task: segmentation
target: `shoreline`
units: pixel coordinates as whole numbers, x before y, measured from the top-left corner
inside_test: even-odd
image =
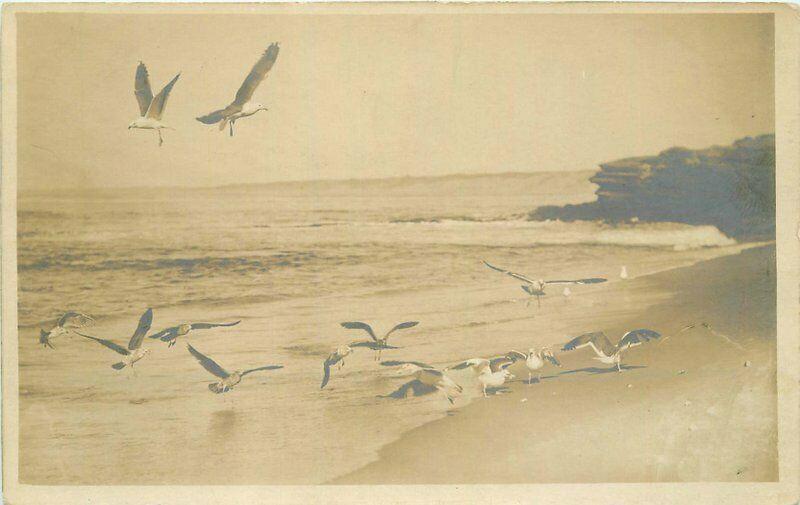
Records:
[[[658,327],[668,339],[634,348],[622,358],[629,367],[621,375],[592,360],[590,351],[557,354],[564,368],[545,367],[541,384],[525,385],[518,380],[527,373],[523,365],[511,368],[517,377],[504,394],[477,399],[446,416],[404,432],[399,439],[382,446],[375,461],[331,480],[327,484],[434,484],[610,482],[777,481],[777,417],[774,264],[775,245],[762,245],[734,254],[664,271],[628,281],[633,292],[646,288],[674,286],[670,298],[650,308],[647,315],[625,318],[600,328],[613,340],[631,327]],[[708,321],[717,334],[697,330],[675,333],[689,319]],[[751,293],[742,293],[741,285],[747,285]],[[749,440],[763,441],[753,447]],[[439,441],[432,449],[430,439]],[[734,341],[729,345],[721,335]]]

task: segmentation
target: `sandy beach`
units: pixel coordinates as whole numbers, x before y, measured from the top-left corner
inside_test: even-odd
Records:
[[[572,333],[598,329],[617,337],[627,328],[654,327],[670,338],[661,342],[638,347],[625,354],[623,374],[592,360],[589,349],[559,354],[564,368],[549,367],[540,384],[512,383],[506,393],[480,399],[444,418],[412,430],[380,451],[380,460],[331,482],[341,484],[419,484],[575,482],[773,481],[777,479],[774,247],[769,246],[633,280],[605,292],[607,315],[616,304],[618,317],[609,317],[590,327],[583,320],[567,326]],[[669,291],[669,298],[642,311],[624,311],[625,302],[653,289]],[[716,332],[697,329],[675,334],[685,323],[707,321]],[[530,337],[530,343],[551,344],[556,342]],[[526,377],[525,368],[516,368],[519,377]]]

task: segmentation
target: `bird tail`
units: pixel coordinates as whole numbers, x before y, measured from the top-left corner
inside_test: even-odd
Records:
[[[208,389],[214,393],[219,394],[226,392],[226,390],[224,387],[217,383],[212,383],[208,385]]]
[[[228,121],[227,119],[223,119],[223,120],[219,122],[219,131],[223,131],[226,127],[228,123]]]
[[[225,109],[221,109],[210,113],[204,116],[197,117],[196,119],[201,122],[205,124],[214,124],[219,122],[224,119],[223,113]]]
[[[116,370],[120,370],[124,368],[127,365],[123,362],[118,362],[116,363],[111,365],[112,368]]]

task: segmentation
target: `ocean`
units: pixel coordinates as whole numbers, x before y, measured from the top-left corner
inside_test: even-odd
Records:
[[[443,415],[457,415],[457,408],[477,395],[471,384],[453,409],[439,394],[402,400],[384,397],[402,384],[367,351],[357,351],[320,392],[322,362],[334,347],[365,336],[338,326],[341,321],[366,320],[382,331],[403,320],[420,320],[419,327],[395,334],[391,343],[404,348],[383,357],[415,359],[443,367],[463,359],[507,351],[510,346],[527,349],[528,342],[554,343],[568,323],[601,321],[603,285],[574,287],[569,298],[554,288],[541,303],[527,306],[518,282],[482,266],[481,259],[535,277],[606,277],[617,283],[623,264],[634,277],[726,254],[740,246],[713,227],[662,223],[633,223],[614,226],[598,222],[528,221],[528,213],[539,206],[592,201],[595,187],[587,181],[589,173],[570,172],[284,183],[187,189],[112,189],[21,194],[18,205],[18,267],[19,277],[21,480],[28,483],[143,484],[292,484],[325,482],[375,459],[378,449],[407,430]],[[216,396],[205,388],[211,377],[188,355],[182,342],[170,349],[154,340],[144,342],[155,351],[136,365],[137,375],[111,370],[114,353],[78,336],[56,340],[56,350],[42,349],[36,341],[39,327],[48,328],[61,313],[73,309],[92,314],[98,321],[91,334],[126,342],[146,307],[154,308],[153,331],[182,322],[243,320],[238,326],[192,333],[187,340],[231,370],[280,362],[285,369],[250,375],[230,393]],[[503,321],[530,320],[531,334],[503,334]],[[629,303],[632,311],[657,301],[664,293],[646,293]],[[470,383],[470,376],[454,374],[461,383]]]

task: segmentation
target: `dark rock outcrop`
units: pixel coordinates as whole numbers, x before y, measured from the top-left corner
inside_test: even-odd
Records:
[[[607,222],[640,221],[662,221],[714,225],[727,235],[738,239],[757,240],[775,239],[775,145],[774,134],[739,139],[730,146],[693,150],[677,147],[666,150],[655,156],[630,158],[602,164],[590,181],[598,185],[596,201],[577,205],[539,207],[529,215],[532,220],[558,219],[563,221],[586,220],[602,220]]]

